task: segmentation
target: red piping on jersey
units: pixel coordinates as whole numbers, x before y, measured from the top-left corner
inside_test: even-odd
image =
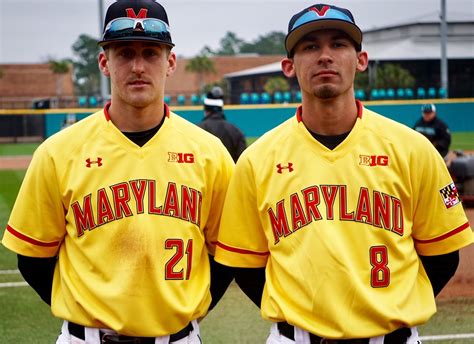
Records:
[[[469,227],[469,223],[467,221],[466,223],[459,227],[439,237],[431,239],[425,240],[419,240],[415,239],[416,242],[422,244],[431,243],[441,241],[456,234]]]
[[[356,100],[357,112],[357,116],[358,118],[362,118],[363,108],[363,104],[358,100]],[[302,121],[302,105],[301,105],[297,107],[296,115],[298,123]]]
[[[107,121],[110,121],[111,119],[108,109],[110,108],[111,103],[110,101],[106,103],[104,107],[104,113]],[[171,117],[170,116],[170,112],[169,108],[165,102],[164,107],[164,113],[167,118]]]
[[[7,225],[6,229],[13,235],[20,239],[29,243],[37,246],[50,247],[55,247],[59,245],[59,241],[47,243],[35,240],[22,234],[18,232],[14,229],[11,226]]]
[[[110,101],[106,103],[104,107],[104,113],[107,121],[110,121],[111,120],[108,110],[110,107],[111,103]]]
[[[241,254],[251,254],[255,255],[264,256],[269,255],[269,252],[263,252],[265,253],[241,249],[234,248],[226,245],[220,242],[217,242],[217,246],[218,246],[228,251],[229,251]]]

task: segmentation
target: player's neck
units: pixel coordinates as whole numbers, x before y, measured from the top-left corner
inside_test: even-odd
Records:
[[[154,103],[146,107],[136,107],[129,104],[112,99],[109,111],[110,118],[116,127],[123,132],[141,132],[156,127],[161,121],[164,115],[164,103]]]
[[[303,99],[302,105],[303,113],[302,118],[306,127],[313,132],[322,135],[339,135],[351,131],[357,119],[357,106],[354,97],[348,97],[346,101],[342,98],[323,100],[312,97],[309,99]]]

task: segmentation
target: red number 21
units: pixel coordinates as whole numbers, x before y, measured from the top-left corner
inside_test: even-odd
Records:
[[[192,239],[188,240],[186,247],[186,250],[184,250],[184,241],[181,239],[167,239],[165,242],[165,249],[174,249],[175,251],[174,255],[171,257],[165,265],[165,278],[172,280],[189,280],[191,272],[192,262],[192,246],[193,242]],[[178,270],[180,271],[175,271],[175,268],[178,263],[184,256],[186,254],[187,261],[186,270],[186,274],[184,273],[184,269]]]
[[[388,256],[387,247],[383,246],[374,246],[370,248],[370,262],[372,266],[371,273],[371,286],[375,288],[379,288],[386,287],[390,284],[390,270],[388,267]]]

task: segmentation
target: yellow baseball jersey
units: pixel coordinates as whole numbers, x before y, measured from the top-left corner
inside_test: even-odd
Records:
[[[424,323],[436,312],[432,288],[418,256],[446,254],[472,243],[473,236],[454,185],[441,157],[428,140],[411,129],[368,110],[358,103],[359,113],[355,126],[343,142],[332,151],[314,139],[301,120],[301,107],[296,115],[263,136],[248,148],[239,159],[227,193],[215,257],[218,262],[229,266],[253,268],[266,267],[266,281],[261,305],[263,318],[276,322],[284,321],[325,338],[359,338],[383,335],[403,326],[409,327]]]
[[[87,326],[112,329],[122,334],[137,336],[161,336],[177,332],[191,321],[205,315],[211,300],[208,253],[214,254],[219,222],[228,183],[234,167],[233,160],[219,139],[166,109],[166,117],[159,131],[142,147],[137,146],[118,130],[111,121],[106,109],[98,112],[47,139],[36,151],[20,190],[5,232],[2,243],[16,253],[34,257],[50,257],[58,255],[52,290],[52,312],[57,317]]]

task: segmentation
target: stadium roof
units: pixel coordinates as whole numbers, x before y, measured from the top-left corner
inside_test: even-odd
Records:
[[[364,31],[363,49],[367,51],[369,55],[369,61],[391,61],[414,60],[441,60],[440,25],[439,20],[435,20],[429,18],[422,18],[414,22],[399,23],[395,25],[367,30]],[[470,20],[463,20],[463,16],[459,16],[454,20],[450,21],[448,25],[448,34],[447,53],[448,59],[474,59],[474,21],[471,14]],[[241,77],[249,75],[255,75],[281,72],[281,66],[280,62],[277,62],[224,75],[224,77],[229,78]],[[465,15],[469,18],[469,13]]]

